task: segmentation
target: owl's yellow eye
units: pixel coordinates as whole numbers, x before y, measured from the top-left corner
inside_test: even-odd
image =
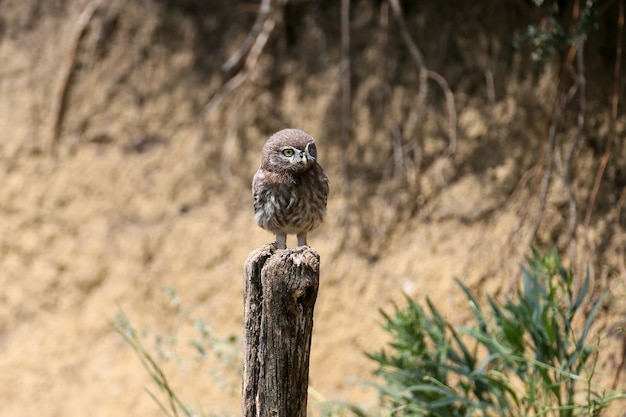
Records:
[[[290,157],[294,155],[294,153],[293,149],[287,148],[282,151],[283,155],[287,157]]]

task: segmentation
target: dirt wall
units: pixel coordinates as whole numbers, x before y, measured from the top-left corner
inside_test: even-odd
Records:
[[[444,89],[436,77],[429,79],[423,117],[416,114],[421,78],[387,2],[354,1],[351,10],[350,128],[344,126],[340,9],[333,1],[292,2],[274,15],[276,26],[243,84],[231,91],[224,89],[242,67],[225,72],[220,68],[244,43],[257,17],[258,3],[215,1],[102,1],[80,31],[85,1],[0,1],[0,405],[0,414],[9,416],[158,415],[160,411],[143,387],[156,391],[136,355],[114,330],[115,316],[123,309],[182,397],[210,414],[239,414],[239,380],[236,351],[218,343],[242,333],[242,266],[249,252],[274,238],[253,223],[249,184],[259,162],[261,145],[271,133],[287,125],[304,129],[317,138],[320,160],[332,180],[327,222],[309,240],[322,256],[321,283],[316,310],[311,362],[312,409],[323,400],[342,399],[375,404],[375,391],[362,383],[372,379],[373,363],[363,354],[385,345],[378,309],[402,301],[403,293],[421,299],[428,295],[453,322],[462,323],[469,313],[464,297],[452,280],[456,275],[473,288],[501,298],[510,295],[519,277],[519,265],[531,244],[545,249],[554,243],[565,255],[565,262],[580,272],[590,263],[595,295],[611,294],[594,331],[605,335],[599,363],[603,382],[612,383],[623,354],[618,326],[624,326],[626,269],[624,258],[624,141],[616,140],[590,225],[584,223],[584,213],[610,132],[623,139],[625,122],[621,107],[613,129],[609,102],[615,58],[615,2],[608,3],[586,49],[587,107],[583,140],[576,149],[572,179],[578,211],[573,236],[568,230],[570,194],[564,171],[567,152],[576,137],[577,94],[563,114],[550,159],[554,173],[541,196],[550,119],[564,81],[558,54],[538,64],[531,61],[527,50],[512,48],[516,29],[541,22],[543,10],[517,2],[481,2],[456,9],[404,2],[407,25],[430,70],[447,80],[456,113],[456,147],[450,148],[450,113]],[[198,360],[192,343],[198,336],[192,323],[205,323],[214,339],[210,360]],[[71,72],[65,87],[61,81],[69,58]],[[223,99],[208,112],[205,106],[221,94]],[[54,106],[62,108],[56,120]]]

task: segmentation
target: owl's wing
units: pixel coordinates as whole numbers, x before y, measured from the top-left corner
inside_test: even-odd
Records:
[[[253,208],[256,213],[261,207],[261,201],[260,203],[261,196],[261,192],[262,184],[265,178],[263,171],[259,168],[255,174],[253,178],[252,184],[253,200]]]
[[[324,199],[324,204],[326,204],[330,186],[330,181],[328,177],[321,166],[320,167],[318,163],[319,169],[319,175],[321,179],[321,186],[323,191]]]

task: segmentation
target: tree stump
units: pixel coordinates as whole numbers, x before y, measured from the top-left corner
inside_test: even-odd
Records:
[[[252,251],[244,265],[244,362],[242,394],[242,407],[243,417],[306,417],[309,362],[314,309],[319,283],[319,254],[310,247],[278,250],[272,243]]]

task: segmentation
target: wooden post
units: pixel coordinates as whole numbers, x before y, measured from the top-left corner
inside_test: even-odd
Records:
[[[274,245],[268,244],[252,252],[245,263],[244,274],[244,362],[242,396],[242,417],[306,417],[309,362],[314,309],[319,283],[319,254],[311,247],[277,250]]]

